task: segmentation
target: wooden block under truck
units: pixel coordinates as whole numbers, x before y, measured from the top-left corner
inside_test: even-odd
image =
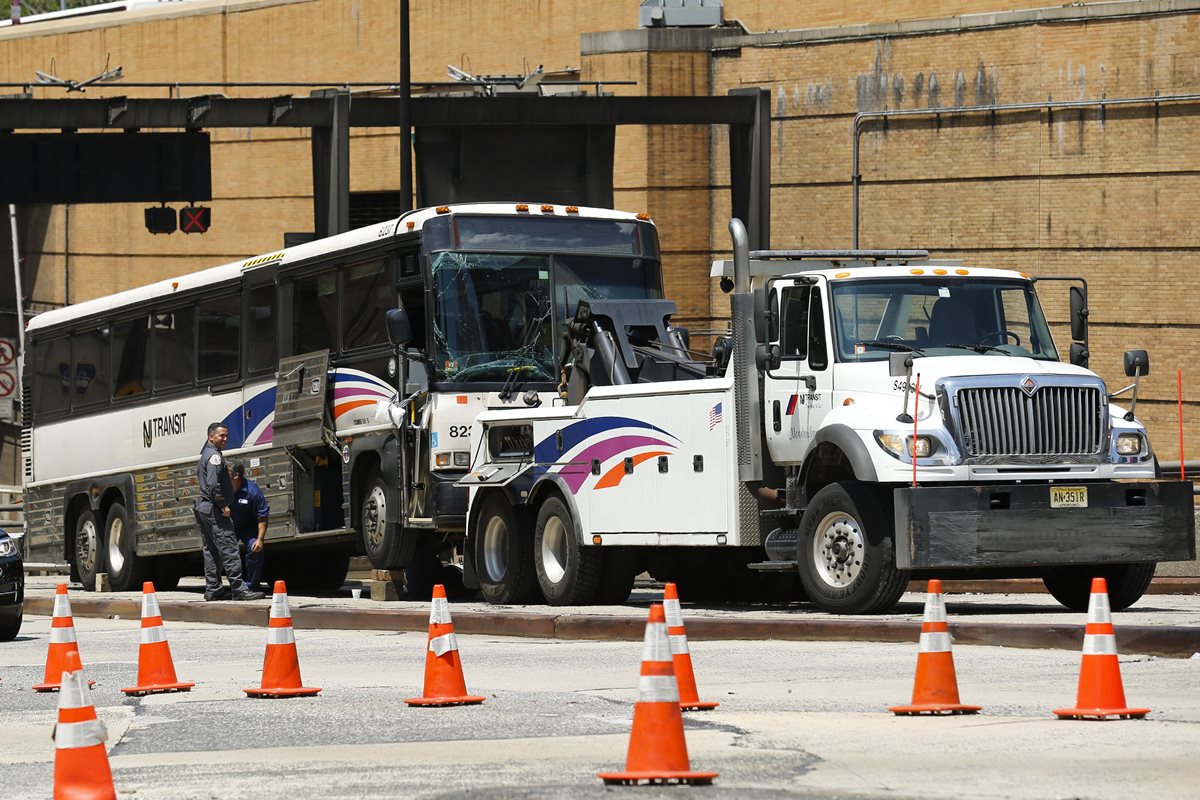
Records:
[[[1195,526],[1191,483],[1160,479],[1147,431],[1134,415],[1138,381],[1150,368],[1146,351],[1127,351],[1124,366],[1133,383],[1113,393],[1087,366],[1086,281],[1070,279],[1071,340],[1067,362],[1061,361],[1034,289],[1037,280],[1021,273],[931,260],[925,251],[748,251],[743,225],[733,219],[734,259],[713,266],[731,296],[732,334],[717,340],[711,358],[699,358],[686,348],[686,332],[670,324],[675,304],[664,300],[582,302],[566,330],[559,400],[546,407],[481,413],[472,424],[467,527],[465,578],[495,603],[547,601],[552,604],[622,602],[639,571],[677,582],[690,599],[806,598],[826,612],[869,613],[891,609],[911,578],[1037,577],[1063,606],[1085,609],[1092,576],[1106,577],[1113,609],[1125,608],[1143,596],[1158,562],[1195,559]],[[1111,401],[1132,389],[1129,411]]]

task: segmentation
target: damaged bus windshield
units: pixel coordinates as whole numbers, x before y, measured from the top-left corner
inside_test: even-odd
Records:
[[[508,381],[515,371],[521,383],[556,383],[562,323],[573,316],[580,299],[661,298],[662,284],[653,227],[599,220],[593,231],[583,226],[586,220],[459,218],[456,232],[460,248],[487,247],[491,252],[442,251],[429,254],[434,299],[432,361],[434,379],[445,383],[490,383]],[[539,223],[523,238],[523,228]]]

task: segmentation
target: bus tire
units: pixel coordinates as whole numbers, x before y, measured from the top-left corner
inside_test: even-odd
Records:
[[[1157,562],[1095,566],[1075,566],[1058,569],[1043,576],[1043,582],[1048,592],[1060,603],[1069,609],[1082,612],[1089,608],[1092,578],[1105,578],[1111,611],[1120,611],[1129,607],[1142,597],[1148,588],[1156,570]]]
[[[498,492],[493,492],[483,502],[479,516],[475,546],[477,574],[484,599],[494,605],[532,603],[538,601],[538,583],[533,560],[533,539],[529,532],[522,527],[516,513],[505,497]]]
[[[150,578],[154,584],[156,591],[173,591],[178,588],[181,579],[187,572],[187,557],[175,555],[159,556],[152,558],[148,563]]]
[[[825,611],[842,614],[867,614],[884,612],[894,606],[906,588],[908,573],[896,568],[890,505],[883,491],[856,480],[828,484],[815,494],[805,511],[800,524],[799,573],[805,592],[815,605]]]
[[[584,605],[594,601],[600,586],[605,555],[600,547],[584,547],[579,540],[572,514],[562,500],[555,496],[546,498],[539,511],[533,539],[533,551],[538,583],[548,604],[553,606]]]
[[[136,534],[131,524],[127,510],[121,502],[113,502],[105,518],[105,530],[103,540],[110,583],[113,591],[130,591],[136,589],[140,590],[146,572],[144,559],[139,558],[136,552]]]
[[[85,591],[94,591],[96,587],[96,576],[104,570],[100,530],[93,512],[86,508],[81,510],[75,519],[71,551],[71,563]]]
[[[401,569],[411,562],[415,554],[418,534],[414,531],[406,531],[400,524],[387,522],[387,507],[388,495],[386,485],[378,469],[371,469],[359,499],[359,510],[358,519],[364,552],[371,562],[374,569],[384,570]]]

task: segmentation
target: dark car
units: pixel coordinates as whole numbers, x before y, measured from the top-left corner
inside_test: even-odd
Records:
[[[17,540],[12,539],[5,531],[0,530],[0,641],[8,641],[14,639],[20,630],[23,618],[23,606],[24,584],[23,562]]]

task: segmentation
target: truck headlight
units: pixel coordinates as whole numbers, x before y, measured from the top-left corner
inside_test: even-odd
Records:
[[[1126,456],[1136,455],[1142,452],[1144,439],[1141,433],[1120,433],[1116,439],[1116,450],[1119,455]]]
[[[897,457],[912,458],[914,447],[914,437],[890,433],[876,432],[875,437],[880,446]],[[934,438],[929,436],[919,435],[915,437],[915,457],[920,458],[929,458],[934,451]]]
[[[466,451],[458,451],[453,453],[453,462],[455,467],[466,467],[470,465],[470,453]]]

